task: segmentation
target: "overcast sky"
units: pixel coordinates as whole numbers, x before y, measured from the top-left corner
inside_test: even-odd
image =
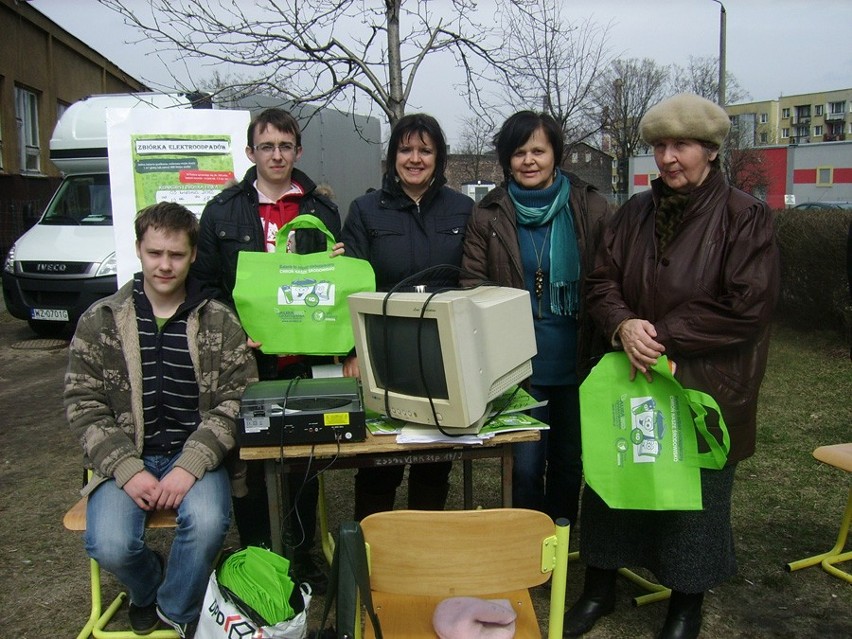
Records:
[[[852,0],[724,0],[727,16],[727,68],[755,101],[791,95],[852,87],[852,37],[849,30],[852,25]],[[600,25],[610,24],[609,41],[611,50],[622,57],[651,58],[660,64],[676,63],[685,66],[690,56],[718,57],[720,5],[714,0],[565,0],[565,19],[576,21],[591,18]],[[169,70],[140,45],[133,47],[125,43],[138,37],[138,32],[123,25],[121,17],[92,0],[32,0],[32,5],[74,35],[115,62],[122,69],[149,85],[170,85]],[[451,143],[457,143],[460,120],[467,114],[464,100],[434,90],[435,82],[446,82],[448,59],[426,59],[409,104],[409,111],[422,110],[435,115],[446,129]],[[492,15],[490,0],[480,0],[478,4],[484,15]],[[129,0],[145,6],[147,0]]]

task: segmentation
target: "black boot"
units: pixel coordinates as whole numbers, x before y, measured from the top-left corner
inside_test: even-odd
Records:
[[[563,637],[574,637],[583,635],[591,630],[599,618],[609,614],[614,610],[615,602],[615,581],[618,571],[614,569],[603,569],[590,566],[586,567],[584,588],[581,596],[565,615],[563,626]]]
[[[673,590],[671,594],[668,611],[665,623],[657,639],[696,639],[699,635],[702,619],[702,605],[704,593],[685,593]]]
[[[308,583],[311,587],[313,596],[322,596],[326,594],[329,583],[328,577],[318,563],[315,561],[310,552],[297,550],[290,564],[290,568],[291,578],[298,583]]]

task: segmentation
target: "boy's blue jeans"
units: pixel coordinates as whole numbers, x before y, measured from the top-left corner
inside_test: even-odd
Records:
[[[177,527],[164,576],[157,557],[144,541],[146,513],[112,480],[104,482],[89,495],[87,508],[86,551],[103,569],[113,573],[128,590],[131,602],[138,606],[148,606],[156,601],[167,618],[179,623],[193,622],[199,615],[209,577],[230,525],[230,485],[227,471],[221,466],[195,482],[177,509]],[[179,455],[143,457],[145,468],[160,480],[168,473]]]

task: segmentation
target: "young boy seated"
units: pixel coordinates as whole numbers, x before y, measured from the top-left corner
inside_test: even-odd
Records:
[[[130,598],[129,623],[136,634],[149,634],[162,622],[174,627],[182,638],[193,636],[209,576],[230,524],[231,491],[223,459],[235,445],[236,421],[245,384],[257,378],[256,365],[237,317],[229,308],[205,295],[187,275],[196,255],[198,220],[187,208],[173,203],[160,203],[141,210],[135,220],[136,248],[143,270],[116,293],[92,305],[80,319],[70,348],[64,395],[67,418],[83,447],[85,462],[94,474],[82,494],[88,495],[86,552],[127,587]],[[176,509],[178,525],[167,562],[145,544],[145,519],[151,511]]]

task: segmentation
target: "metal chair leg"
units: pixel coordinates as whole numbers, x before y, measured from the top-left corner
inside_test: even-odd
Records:
[[[789,563],[785,566],[787,571],[791,572],[818,564],[828,573],[852,584],[852,574],[836,568],[834,564],[852,560],[852,551],[842,552],[846,544],[852,517],[852,488],[850,488],[846,507],[835,544],[831,549],[823,553]]]
[[[77,636],[77,639],[88,639],[92,636],[96,639],[138,639],[139,635],[130,630],[106,630],[105,628],[124,603],[127,598],[126,592],[121,592],[115,597],[106,610],[102,609],[103,602],[102,597],[100,571],[99,564],[94,560],[90,558],[91,609],[89,619]],[[159,629],[145,636],[151,639],[178,639],[178,633],[173,629]]]
[[[648,594],[638,595],[632,598],[633,605],[637,607],[643,605],[669,599],[672,590],[657,583],[649,581],[632,571],[626,568],[621,568],[617,571],[621,575],[648,592]],[[569,554],[569,560],[573,561],[579,559],[579,552],[575,551]]]

